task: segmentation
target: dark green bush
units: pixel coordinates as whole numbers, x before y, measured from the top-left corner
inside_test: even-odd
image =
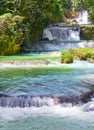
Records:
[[[85,26],[81,26],[81,35],[82,39],[89,40],[94,40],[94,26],[90,25],[83,25]]]
[[[22,43],[23,39],[23,34],[21,30],[21,23],[23,18],[19,16],[14,16],[10,13],[6,13],[8,14],[1,15],[0,18],[0,55],[7,55],[16,54],[20,52],[20,44]]]

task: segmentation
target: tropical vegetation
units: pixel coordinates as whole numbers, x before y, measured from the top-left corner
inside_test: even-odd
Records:
[[[71,49],[62,51],[61,54],[61,63],[73,63],[73,61],[74,59],[79,60],[83,60],[88,61],[94,63],[94,48],[73,48]]]
[[[94,22],[94,2],[90,0],[0,0],[0,43],[0,55],[7,55],[16,54],[26,50],[29,50],[31,47],[33,43],[35,43],[42,37],[43,29],[47,26],[52,23],[60,22],[64,21],[65,15],[71,11],[84,9],[88,9],[90,16],[91,21]]]

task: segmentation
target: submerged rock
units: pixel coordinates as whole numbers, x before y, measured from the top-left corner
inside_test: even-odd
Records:
[[[12,67],[12,66],[16,67],[19,66],[17,67],[22,66],[26,66],[39,65],[47,65],[51,63],[49,60],[30,60],[32,61],[28,60],[17,60],[13,61],[2,61],[0,62],[0,66],[5,67],[3,66],[9,67],[7,66]]]

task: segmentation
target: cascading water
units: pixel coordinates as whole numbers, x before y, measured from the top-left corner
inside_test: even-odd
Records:
[[[80,28],[78,27],[65,27],[64,25],[64,27],[57,25],[59,26],[51,26],[48,28],[44,29],[43,36],[43,38],[47,38],[50,40],[48,41],[44,41],[46,42],[42,41],[37,43],[33,46],[32,50],[39,51],[52,51],[59,50],[57,51],[70,48],[76,48],[74,47],[78,48],[93,47],[94,47],[94,41],[90,40],[91,41],[84,41],[86,40],[81,41],[80,38]]]
[[[74,40],[72,41],[79,41],[80,39],[80,35],[79,37],[80,31],[80,29],[76,27],[52,27],[44,29],[43,36],[43,38],[48,38],[50,40],[67,41],[69,40],[70,41]]]
[[[21,62],[22,63],[18,62],[0,63],[0,130],[71,130],[76,130],[74,129],[81,130],[94,130],[94,65],[85,61],[79,62],[75,60],[73,64],[65,65],[67,64],[60,65],[62,64],[57,64],[56,65],[54,61],[53,64],[49,64],[49,62],[44,63],[45,65],[43,67],[43,61],[41,61],[39,66],[36,61],[31,62],[27,63],[25,61]],[[90,45],[87,41],[82,42],[78,40],[80,40],[80,31],[79,27],[64,27],[68,25],[60,24],[56,24],[55,27],[51,26],[45,29],[43,34],[44,38],[48,38],[50,40],[45,43],[43,41],[35,45],[33,49],[38,50],[59,50],[74,47],[89,47],[89,46],[93,47],[94,45],[93,41],[90,41]],[[48,57],[47,58],[49,61]]]
[[[80,11],[77,18],[74,20],[76,20],[78,24],[91,24],[90,20],[89,22],[89,18],[88,11],[86,10],[82,10],[84,11]]]
[[[22,107],[20,108],[29,107],[36,107],[49,106],[47,107],[58,105],[58,104],[71,103],[72,105],[79,104],[79,102],[82,103],[82,104],[87,102],[90,101],[93,95],[93,92],[87,92],[85,93],[83,94],[85,95],[67,95],[63,96],[65,95],[61,96],[35,96],[25,95],[11,96],[4,94],[0,94],[0,107]],[[87,94],[87,98],[86,96]],[[92,110],[94,110],[93,108]]]
[[[65,26],[63,27],[58,25],[58,27],[56,26],[51,26],[48,28],[44,29],[43,36],[43,38],[47,38],[50,40],[48,41],[44,41],[46,42],[42,41],[37,43],[33,46],[32,50],[39,51],[49,51],[62,50],[70,48],[76,48],[74,47],[78,48],[93,47],[94,47],[94,41],[92,40],[87,41],[85,40],[80,40],[80,28],[78,27],[65,27]]]
[[[39,51],[50,51],[61,50],[69,48],[78,47],[79,47],[78,44],[78,43],[80,40],[80,28],[78,27],[68,27],[67,25],[65,26],[61,26],[60,22],[57,27],[57,25],[56,25],[48,27],[49,28],[44,29],[43,34],[43,38],[45,39],[49,39],[49,41],[44,41],[46,42],[42,41],[37,43],[32,47],[32,50]]]
[[[85,62],[83,64],[79,63],[78,66],[75,63],[70,65],[70,68],[67,64],[67,67],[63,65],[63,66],[55,65],[57,66],[36,67],[22,68],[4,68],[4,67],[0,69],[0,130],[20,130],[18,129],[25,130],[54,130],[60,130],[65,129],[70,130],[70,126],[73,130],[78,129],[78,130],[82,128],[83,125],[84,129],[85,130],[89,130],[88,128],[90,128],[90,130],[94,129],[94,98],[93,100],[94,94],[93,90],[94,82],[93,83],[94,75],[94,66],[88,63],[87,65]],[[88,70],[87,68],[86,66],[88,66]]]
[[[78,27],[70,27],[69,25],[62,23],[58,23],[56,24],[50,25],[50,26],[44,29],[43,34],[43,39],[49,39],[46,41],[39,41],[38,43],[34,44],[34,47],[33,45],[32,50],[37,51],[48,51],[61,50],[70,48],[81,47],[79,48],[88,47],[94,47],[94,42],[92,41],[81,41],[80,38],[80,28]],[[87,10],[83,10],[78,13],[78,17],[73,19],[76,20],[79,25],[82,24],[91,24],[91,21],[90,23],[88,16],[89,18],[88,12]]]

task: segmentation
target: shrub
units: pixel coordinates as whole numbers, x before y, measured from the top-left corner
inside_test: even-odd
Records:
[[[21,30],[21,23],[23,18],[19,16],[14,16],[10,13],[6,13],[8,14],[1,15],[0,18],[0,55],[7,55],[16,54],[20,52],[20,44],[22,43],[23,39],[23,34]]]
[[[81,35],[82,39],[89,40],[94,40],[94,26],[90,25],[82,25],[81,28]]]
[[[72,63],[73,61],[73,56],[70,51],[62,51],[61,63]]]
[[[75,48],[73,49],[65,50],[61,52],[61,63],[72,63],[74,59],[85,60],[86,60],[94,62],[94,48]]]

